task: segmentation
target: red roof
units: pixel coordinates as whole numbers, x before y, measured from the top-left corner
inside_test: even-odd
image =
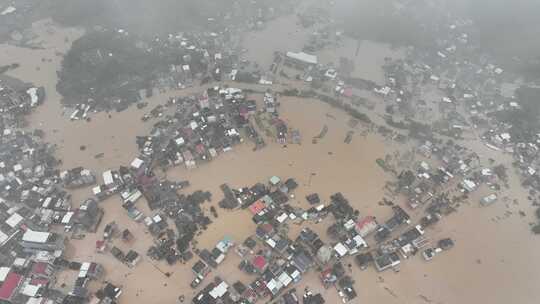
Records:
[[[243,118],[248,118],[249,116],[249,111],[247,107],[243,105],[239,107],[239,115],[245,117]]]
[[[30,281],[31,286],[32,285],[47,286],[49,283],[50,282],[49,279],[41,278],[35,278]]]
[[[185,135],[185,137],[189,138],[193,137],[194,132],[193,131],[191,128],[187,127],[183,128],[182,130]]]
[[[101,250],[105,249],[105,244],[106,244],[104,240],[100,240],[96,241],[96,249]]]
[[[352,97],[353,93],[353,91],[351,87],[348,87],[344,89],[343,94],[346,97]]]
[[[320,277],[321,275],[321,279],[323,279],[327,278],[331,276],[333,270],[331,269],[333,268],[327,268],[326,270],[322,271]]]
[[[268,234],[273,232],[274,228],[270,223],[264,223],[259,226],[261,230]]]
[[[142,175],[137,176],[137,181],[143,188],[147,188],[149,186],[155,181],[155,177],[152,177],[145,174],[140,174]]]
[[[97,264],[95,263],[90,263],[90,265],[88,271],[92,273],[96,270],[97,266]]]
[[[357,222],[356,227],[359,229],[363,228],[366,225],[368,225],[376,221],[375,217],[371,216],[364,217],[361,221]]]
[[[16,289],[19,285],[23,278],[24,277],[16,273],[10,273],[0,288],[0,300],[9,300],[14,294]]]
[[[255,256],[252,262],[253,266],[258,269],[258,270],[262,272],[266,267],[267,262],[265,258],[263,256],[259,255],[257,256]]]
[[[254,215],[259,213],[265,209],[266,207],[265,201],[259,200],[249,206],[249,209]]]
[[[39,263],[35,263],[32,268],[32,273],[35,274],[46,274],[47,266],[47,264],[43,262],[37,262]]]
[[[196,149],[198,154],[204,154],[205,152],[205,147],[202,143],[197,145],[196,144]]]

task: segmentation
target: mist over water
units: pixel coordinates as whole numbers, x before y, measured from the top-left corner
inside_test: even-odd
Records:
[[[519,174],[530,174],[516,165],[518,152],[506,153],[506,140],[492,150],[492,135],[508,134],[514,143],[539,143],[540,92],[528,80],[540,79],[540,0],[102,0],[41,0],[52,12],[52,18],[36,22],[30,31],[40,46],[34,48],[10,42],[0,45],[0,67],[15,63],[20,66],[5,73],[43,87],[47,95],[45,103],[28,116],[28,129],[41,129],[44,140],[56,146],[55,156],[62,160],[61,170],[82,166],[98,173],[125,165],[142,155],[136,141],[161,133],[174,120],[175,133],[193,131],[191,120],[202,115],[183,111],[182,104],[198,104],[207,88],[218,86],[243,88],[246,98],[257,105],[259,112],[253,123],[267,141],[267,148],[255,151],[249,140],[209,162],[204,158],[193,171],[184,168],[183,162],[156,171],[161,178],[192,183],[186,194],[202,188],[215,196],[204,208],[215,207],[219,211],[208,228],[197,235],[198,249],[212,248],[227,234],[238,244],[255,233],[256,226],[247,210],[222,210],[219,205],[224,182],[234,189],[267,181],[269,177],[295,178],[300,186],[291,197],[291,206],[300,210],[311,208],[304,198],[315,192],[325,199],[341,191],[359,211],[360,217],[375,216],[381,223],[389,217],[389,200],[414,214],[414,225],[425,210],[410,206],[410,197],[391,191],[405,169],[419,180],[442,166],[455,166],[455,178],[447,188],[455,198],[463,196],[456,184],[467,178],[478,178],[486,186],[465,198],[433,229],[425,230],[433,247],[442,237],[456,239],[456,247],[427,264],[420,253],[404,261],[402,272],[379,274],[374,268],[360,273],[353,259],[345,260],[359,292],[359,303],[399,304],[406,303],[534,303],[540,278],[539,241],[531,232],[531,225],[537,225],[540,233],[540,192],[528,192]],[[102,240],[104,224],[114,221],[137,236],[132,244],[114,243],[122,249],[133,249],[143,255],[155,243],[145,226],[130,219],[125,213],[122,199],[118,195],[101,204],[106,212],[99,231],[72,241],[67,257],[76,261],[92,259],[106,267],[106,280],[122,286],[124,292],[120,303],[175,303],[180,294],[188,300],[200,290],[188,287],[193,277],[189,264],[166,265],[146,257],[135,269],[124,267],[109,254],[95,254],[96,241]],[[231,252],[224,263],[210,275],[251,283],[255,276],[237,269],[244,257]],[[328,304],[340,302],[337,288],[322,289],[319,269],[306,275],[296,287],[300,294],[306,286],[324,294]],[[279,144],[265,126],[282,121],[303,136],[302,144]],[[288,51],[316,54],[319,64],[299,68],[279,63]],[[275,92],[281,103],[277,120],[255,120],[263,115],[266,89]],[[274,82],[270,85],[258,83],[259,73],[253,83],[229,78],[229,70],[241,71],[245,65],[244,75],[251,71],[263,72]],[[326,244],[336,245],[327,229],[340,219],[329,217],[318,223],[308,223]],[[100,104],[88,119],[71,119],[74,106],[91,101]],[[178,76],[185,63],[189,69],[189,86],[161,85],[159,81]],[[508,186],[492,174],[486,183],[480,173],[499,165],[508,168]],[[137,99],[130,107],[114,110],[115,101],[130,98],[124,92],[137,93]],[[480,199],[495,192],[501,200],[488,208],[479,207]],[[73,191],[74,208],[90,195],[89,188]],[[456,145],[452,160],[439,162],[439,152]],[[293,222],[286,233],[293,241],[304,226]],[[58,283],[70,286],[74,279],[62,272],[58,277]],[[138,205],[145,215],[153,215],[144,199]],[[534,162],[522,161],[540,172],[540,159],[536,156]],[[181,40],[197,46],[195,52],[181,46]],[[208,76],[217,68],[224,71],[219,79]],[[430,149],[432,143],[436,152],[428,156],[417,151]],[[271,18],[260,12],[270,13],[270,7],[281,11]],[[473,163],[468,173],[461,172],[461,164]],[[334,68],[339,76],[335,80],[325,74]],[[444,49],[451,44],[458,45],[456,54]],[[464,33],[468,35],[462,46],[456,37]],[[374,252],[381,248],[374,241],[368,250]],[[337,89],[350,89],[353,95],[348,97]],[[400,170],[386,170],[386,164],[393,164]],[[430,169],[421,169],[420,161],[429,163]],[[297,96],[299,90],[317,95]],[[390,90],[384,96],[373,88]],[[165,277],[156,265],[171,273]],[[510,87],[508,95],[499,93],[505,87]],[[190,124],[176,125],[176,120],[184,120]],[[468,153],[478,154],[479,164]],[[517,109],[511,110],[513,101],[519,102]],[[522,80],[519,73],[525,74],[531,79]],[[438,51],[456,55],[440,56]],[[228,60],[215,59],[218,53]],[[423,133],[416,141],[413,133]],[[500,76],[492,71],[501,67]],[[257,303],[269,303],[266,297]]]

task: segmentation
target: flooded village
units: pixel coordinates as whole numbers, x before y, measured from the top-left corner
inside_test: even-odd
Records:
[[[121,28],[85,29],[63,26],[50,19],[36,20],[26,31],[13,31],[0,49],[0,303],[187,303],[202,304],[225,303],[403,303],[536,302],[540,245],[535,241],[540,232],[539,157],[540,129],[533,128],[537,88],[478,48],[472,22],[448,15],[439,20],[438,39],[431,48],[393,46],[376,41],[351,39],[331,13],[333,4],[325,1],[288,2],[280,8],[255,0],[249,10],[239,5],[208,19],[206,28],[144,38]],[[0,18],[14,23],[28,14],[28,7],[1,3]]]

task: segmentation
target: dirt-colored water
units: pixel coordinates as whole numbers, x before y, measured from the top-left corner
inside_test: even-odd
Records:
[[[488,208],[479,208],[475,197],[457,213],[447,218],[428,234],[434,241],[443,237],[452,237],[456,242],[455,248],[438,256],[430,263],[423,262],[419,256],[403,263],[400,273],[387,272],[379,275],[372,270],[361,272],[353,265],[352,269],[359,297],[354,303],[382,303],[386,304],[421,303],[536,303],[540,293],[536,287],[540,281],[539,244],[529,231],[528,222],[532,220],[532,213],[523,193],[516,191],[511,196],[519,199],[519,205],[498,204]],[[209,190],[214,194],[213,205],[222,197],[218,186],[225,182],[234,187],[248,185],[265,180],[273,175],[296,178],[300,185],[296,195],[299,205],[307,207],[304,197],[308,193],[317,192],[325,199],[334,192],[342,192],[363,215],[373,215],[384,218],[390,214],[390,210],[377,204],[383,194],[382,188],[388,177],[375,164],[375,159],[391,152],[396,146],[373,134],[364,139],[356,132],[350,145],[343,143],[348,127],[348,117],[342,112],[317,101],[281,97],[283,117],[295,128],[299,128],[303,136],[303,144],[284,147],[273,143],[259,152],[253,152],[249,143],[191,172],[181,168],[170,170],[167,176],[172,179],[188,179],[192,185],[189,191],[200,189]],[[22,66],[9,74],[46,88],[48,97],[45,103],[31,117],[31,127],[44,129],[47,133],[46,140],[58,144],[58,155],[64,162],[63,167],[82,165],[98,171],[129,163],[136,154],[134,136],[146,133],[152,124],[139,121],[143,112],[132,108],[120,113],[92,115],[92,122],[72,122],[65,116],[55,89],[56,75],[61,59],[55,52],[65,52],[80,31],[40,25],[35,28],[46,49],[33,50],[4,45],[0,46],[0,64],[18,62]],[[75,259],[97,261],[105,266],[108,280],[125,287],[120,303],[174,303],[179,295],[190,296],[191,264],[171,267],[160,263],[154,264],[145,257],[142,263],[133,269],[119,263],[109,254],[98,254],[94,252],[95,241],[102,237],[103,223],[97,234],[88,234],[84,240],[71,240],[67,254]],[[218,209],[219,217],[198,239],[200,248],[210,248],[225,235],[231,235],[238,243],[255,231],[247,211],[226,211]],[[144,255],[151,242],[151,238],[142,225],[132,222],[122,209],[120,199],[115,197],[101,203],[105,211],[104,223],[114,220],[123,228],[128,228],[135,233],[135,240],[128,244],[115,240],[116,245],[123,249],[133,248]],[[239,279],[246,283],[252,279],[236,270],[240,260],[235,253],[230,253],[224,264],[212,273],[233,282]],[[270,44],[263,48],[256,40],[269,33],[262,32],[246,39],[254,39],[252,53],[268,52],[263,58],[270,58],[277,45]],[[303,280],[298,289],[302,290],[305,285],[317,290],[321,290],[316,274],[312,273]],[[310,139],[319,133],[323,125],[329,126],[328,134],[314,146]],[[336,291],[332,289],[324,291],[329,303],[338,303]],[[155,96],[149,100],[150,104],[165,101],[174,92]],[[74,192],[75,201],[82,200],[89,192],[89,188]],[[363,64],[359,63],[354,70],[372,71],[375,67],[362,68]],[[316,229],[325,237],[324,225],[317,225]],[[361,62],[369,62],[369,52],[362,56]],[[524,219],[516,214],[521,209],[528,215]],[[291,42],[278,39],[282,45],[289,47]],[[145,201],[138,201],[138,206],[145,211]],[[95,159],[94,154],[105,153],[103,158]],[[380,76],[365,75],[370,80]],[[80,151],[81,144],[87,147],[85,151]],[[506,211],[513,211],[512,216],[505,215]],[[164,272],[173,273],[170,277],[165,277]],[[375,49],[383,49],[379,44]],[[293,23],[286,30],[291,30]]]
[[[395,59],[404,57],[404,49],[392,49],[387,45],[366,40],[364,41],[357,41],[352,39],[344,38],[342,42],[339,46],[326,48],[318,53],[320,63],[327,65],[332,65],[339,68],[340,57],[346,58],[352,62],[352,71],[349,77],[365,79],[373,81],[380,85],[384,85],[384,72],[382,68],[386,58],[391,58]]]
[[[290,51],[297,52],[301,51],[309,36],[309,31],[297,25],[297,18],[293,15],[289,15],[269,22],[264,29],[247,34],[243,41],[243,48],[247,51],[242,57],[247,60],[257,63],[261,68],[268,70],[273,61],[273,56],[274,52],[285,52]]]

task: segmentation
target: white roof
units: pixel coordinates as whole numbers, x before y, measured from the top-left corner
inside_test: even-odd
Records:
[[[339,256],[341,257],[345,256],[348,252],[348,249],[341,243],[339,243],[334,246],[334,249]]]
[[[292,278],[285,272],[283,272],[279,275],[278,279],[281,283],[282,285],[286,287],[292,282]]]
[[[221,94],[232,95],[242,93],[242,90],[238,88],[234,88],[228,87],[230,88],[224,88],[219,90],[220,95]]]
[[[3,245],[5,241],[6,242],[9,238],[9,236],[4,233],[5,232],[0,231],[0,245]]]
[[[430,170],[430,168],[429,164],[428,164],[424,161],[423,160],[420,164],[420,167],[426,171]]]
[[[238,131],[236,129],[232,128],[232,129],[227,130],[227,135],[230,136],[234,136],[239,135]]]
[[[92,171],[91,171],[88,169],[84,169],[79,173],[84,176],[85,175],[90,176],[88,175],[92,175]]]
[[[362,247],[367,247],[367,242],[361,237],[363,236],[357,235],[352,239],[356,242],[357,246]]]
[[[142,197],[142,193],[138,190],[137,190],[134,192],[130,193],[130,195],[124,199],[127,203],[128,201],[134,203],[140,198]]]
[[[290,277],[294,279],[295,279],[301,276],[299,275],[301,274],[300,271],[295,269],[292,273],[289,273]]]
[[[344,227],[346,230],[350,230],[354,228],[356,224],[354,220],[350,219],[350,220],[345,223],[344,222]]]
[[[269,238],[271,239],[267,239],[266,242],[271,248],[274,248],[276,245],[276,243],[273,239]]]
[[[92,188],[92,191],[94,195],[96,195],[100,193],[101,193],[101,189],[100,186],[95,186],[97,187]]]
[[[218,242],[216,246],[216,248],[222,252],[223,253],[227,253],[227,252],[231,245],[232,244],[228,242],[221,240],[223,241]]]
[[[269,290],[273,293],[277,292],[282,287],[279,281],[274,280],[276,279],[271,279],[266,285]]]
[[[7,15],[12,13],[16,11],[17,10],[16,8],[12,6],[9,6],[3,10],[0,14],[1,15]]]
[[[41,297],[38,298],[30,297],[26,303],[27,304],[47,304],[50,302],[46,301],[48,302],[43,302],[45,299]]]
[[[45,243],[51,234],[48,232],[43,232],[33,231],[29,229],[24,234],[22,238],[23,241],[28,242],[41,243]]]
[[[376,88],[374,88],[374,90],[375,92],[383,95],[388,95],[390,93],[391,89],[390,87],[386,86],[380,89]]]
[[[225,254],[220,254],[215,260],[216,263],[219,264],[224,261],[225,257],[226,257]]]
[[[27,93],[31,98],[31,104],[34,105],[39,101],[39,98],[37,92],[38,89],[34,87],[30,88],[26,91]]]
[[[142,165],[144,162],[144,161],[138,158],[135,158],[131,163],[131,167],[136,168],[134,169],[139,169]]]
[[[33,297],[37,295],[40,288],[40,286],[38,285],[34,285],[28,284],[23,287],[23,289],[19,292],[22,293],[24,295],[31,297]]]
[[[20,215],[18,213],[14,213],[7,219],[5,223],[11,227],[14,228],[16,228],[24,218]]]
[[[489,201],[493,201],[497,199],[497,195],[494,193],[491,194],[483,198],[484,200]]]
[[[283,223],[288,217],[289,216],[285,213],[282,214],[275,219],[280,223]]]
[[[52,200],[52,197],[49,197],[45,198],[45,199],[42,205],[43,208],[48,208]]]
[[[493,173],[491,169],[489,168],[485,168],[481,170],[482,175],[487,176],[491,176]]]
[[[176,139],[175,142],[178,146],[179,144],[179,146],[184,144],[185,142],[185,141],[183,137],[180,137]]]
[[[67,212],[62,219],[61,223],[67,225],[65,224],[69,224],[74,214],[74,212],[70,212],[72,211],[68,212]]]
[[[30,297],[26,303],[27,304],[54,304],[54,301],[50,299],[46,299],[42,297],[37,298],[33,297]]]
[[[297,52],[299,53],[291,52],[287,52],[286,55],[287,57],[300,61],[310,64],[317,64],[318,62],[317,56],[305,53],[306,52]]]
[[[217,286],[209,292],[209,295],[213,298],[215,299],[220,298],[227,292],[228,287],[227,283],[223,281]]]
[[[27,259],[23,258],[16,258],[13,263],[13,266],[20,267],[24,267],[27,262]]]
[[[464,181],[463,179],[463,184],[467,189],[467,190],[471,191],[475,189],[476,187],[476,185],[472,180],[466,179]]]
[[[145,217],[144,220],[145,225],[149,226],[153,224],[153,222],[152,218],[148,217]]]
[[[33,259],[37,262],[53,262],[53,261],[56,257],[52,254],[46,251],[39,251],[37,252],[36,252]]]
[[[5,280],[11,269],[10,267],[0,267],[0,282],[3,282]]]
[[[103,180],[105,185],[109,185],[114,183],[113,175],[111,170],[110,170],[103,172]]]
[[[85,278],[87,276],[88,272],[88,270],[80,270],[79,275],[78,273],[78,278]]]

